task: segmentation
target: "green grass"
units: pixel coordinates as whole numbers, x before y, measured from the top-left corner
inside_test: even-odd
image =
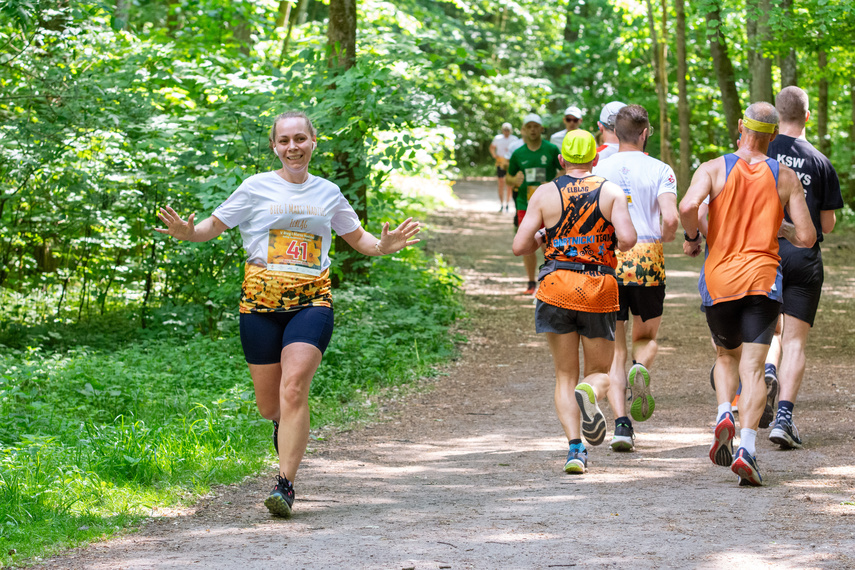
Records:
[[[231,483],[263,470],[271,463],[270,424],[256,412],[251,382],[241,350],[235,314],[226,314],[217,338],[197,333],[182,320],[182,308],[163,309],[167,324],[141,331],[130,313],[118,311],[82,325],[5,326],[0,333],[0,477],[0,564],[7,565],[76,545],[137,523],[154,508],[191,502],[214,484]],[[432,365],[449,358],[455,350],[448,328],[461,313],[458,291],[460,280],[440,257],[428,259],[418,250],[409,250],[396,257],[375,262],[370,285],[352,286],[335,291],[336,331],[311,388],[312,428],[354,420],[364,409],[360,400],[387,387],[430,373]]]

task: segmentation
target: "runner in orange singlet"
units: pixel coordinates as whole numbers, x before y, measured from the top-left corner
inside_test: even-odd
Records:
[[[701,249],[698,209],[706,197],[710,198],[706,257],[699,282],[703,308],[717,349],[715,380],[718,408],[714,439],[709,455],[714,464],[730,467],[739,477],[739,485],[764,485],[757,466],[755,442],[757,430],[766,400],[764,362],[781,307],[781,277],[777,238],[780,234],[799,247],[811,247],[816,237],[799,179],[793,170],[765,156],[769,143],[777,134],[778,116],[774,106],[764,101],[750,105],[738,125],[742,138],[737,152],[704,163],[695,173],[690,188],[679,206],[685,236],[684,253],[697,257]],[[736,434],[731,402],[739,379],[743,384],[740,402],[740,446],[734,456],[732,441]],[[788,210],[793,224],[782,223],[784,208]]]
[[[616,265],[615,246],[626,252],[636,243],[636,233],[629,216],[626,199],[620,187],[590,173],[597,156],[595,140],[591,134],[580,129],[566,134],[559,159],[566,173],[553,182],[541,185],[532,196],[513,243],[514,255],[525,255],[535,251],[542,243],[546,242],[545,262],[541,269],[535,316],[536,332],[546,333],[556,372],[555,407],[570,445],[564,471],[570,473],[582,473],[587,470],[587,451],[581,439],[583,434],[591,445],[599,445],[605,438],[606,426],[596,400],[605,396],[609,386],[609,370],[613,355],[616,312],[619,308],[617,283],[613,273]],[[584,356],[584,383],[579,383],[579,346],[581,340]]]

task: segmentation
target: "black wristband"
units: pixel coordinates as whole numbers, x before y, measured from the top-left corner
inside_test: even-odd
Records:
[[[692,242],[696,242],[700,240],[701,236],[699,229],[698,230],[697,234],[695,238],[689,238],[689,237],[686,231],[684,231],[684,237],[685,241]]]

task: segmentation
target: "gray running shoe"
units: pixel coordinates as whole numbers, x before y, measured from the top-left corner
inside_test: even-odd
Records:
[[[610,446],[613,451],[620,452],[626,452],[634,450],[634,439],[635,439],[633,427],[630,425],[621,423],[616,425]]]
[[[777,419],[769,435],[769,440],[774,443],[779,445],[783,449],[798,449],[802,448],[802,441],[800,438],[799,433],[795,425],[790,421]]]
[[[582,420],[582,434],[590,444],[595,446],[599,445],[604,441],[606,433],[606,423],[603,414],[598,406],[596,396],[593,388],[590,384],[584,383],[579,383],[575,390],[575,397],[581,412]]]

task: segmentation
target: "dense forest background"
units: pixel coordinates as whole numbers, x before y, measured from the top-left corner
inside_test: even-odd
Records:
[[[215,482],[228,483],[264,469],[271,462],[270,425],[258,417],[235,326],[243,258],[237,231],[203,244],[180,243],[153,232],[158,207],[169,204],[182,214],[204,218],[249,175],[280,166],[266,145],[272,117],[287,109],[306,110],[320,132],[312,172],[337,182],[374,233],[382,221],[425,215],[448,197],[451,179],[492,172],[487,146],[505,120],[518,127],[524,113],[540,112],[549,132],[560,130],[563,109],[572,103],[586,112],[582,127],[594,132],[601,106],[614,99],[646,106],[655,129],[648,151],[676,167],[682,194],[693,169],[702,161],[733,148],[741,112],[750,101],[771,100],[782,85],[796,84],[809,91],[812,111],[807,138],[829,156],[840,175],[847,206],[839,215],[843,225],[855,223],[855,15],[850,0],[558,0],[360,0],[110,0],[0,0],[0,418],[0,565],[110,533],[161,506],[192,500]],[[371,405],[371,394],[433,371],[432,365],[454,354],[452,327],[461,314],[458,277],[439,255],[413,247],[393,257],[367,259],[334,244],[336,331],[311,390],[313,438],[330,422],[349,421]]]
[[[369,199],[375,216],[396,209],[390,172],[438,177],[473,172],[488,159],[487,146],[503,120],[517,125],[525,112],[543,113],[551,130],[560,130],[560,112],[571,103],[587,111],[583,127],[594,131],[600,107],[612,99],[643,104],[655,127],[650,152],[676,167],[682,190],[698,163],[733,147],[737,119],[750,101],[771,100],[782,84],[799,84],[811,94],[809,138],[832,159],[842,179],[848,205],[855,203],[855,143],[853,119],[855,17],[851,3],[841,0],[713,0],[695,1],[572,0],[559,2],[458,0],[322,1],[120,0],[99,3],[70,0],[3,0],[0,66],[0,185],[0,282],[5,302],[21,305],[15,319],[76,318],[105,311],[111,302],[135,303],[144,326],[147,310],[163,300],[207,306],[209,324],[233,299],[240,254],[236,233],[209,245],[187,246],[154,236],[155,209],[166,202],[183,212],[208,213],[248,175],[275,166],[265,140],[271,116],[285,108],[306,109],[316,120],[321,136],[316,171],[339,182],[367,219]],[[32,295],[44,295],[44,303],[33,303]]]

